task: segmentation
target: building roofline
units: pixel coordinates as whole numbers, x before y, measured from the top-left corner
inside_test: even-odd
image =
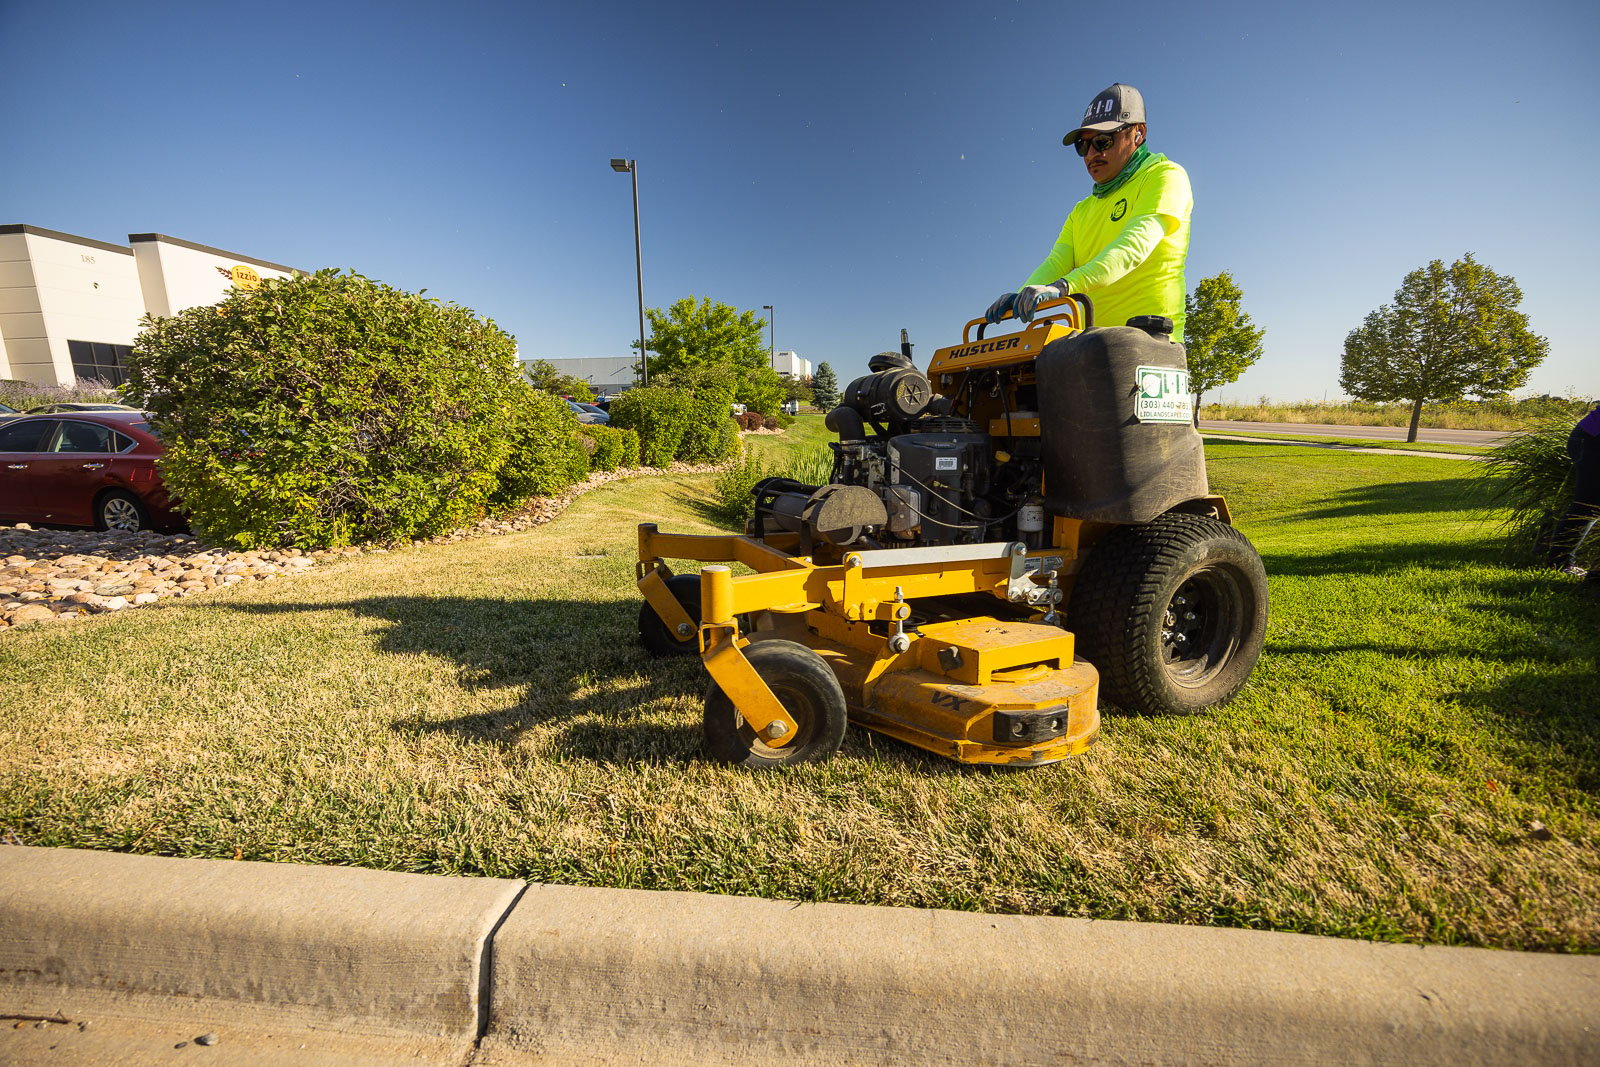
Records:
[[[24,224],[0,225],[0,235],[13,234],[27,234],[65,241],[106,251],[110,251],[130,255],[134,254],[131,247],[96,240],[62,232]]]
[[[131,244],[158,242],[165,243],[189,249],[217,255],[237,261],[293,274],[304,274],[309,273],[298,268],[250,257],[234,252],[181,239],[158,233],[130,234],[128,238]]]

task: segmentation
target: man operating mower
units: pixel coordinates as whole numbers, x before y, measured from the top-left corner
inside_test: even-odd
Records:
[[[1190,183],[1183,167],[1146,149],[1146,115],[1142,95],[1134,87],[1117,82],[1097,95],[1085,111],[1081,126],[1064,135],[1063,144],[1075,147],[1094,182],[1092,194],[1073,206],[1049,255],[1028,277],[1019,291],[1002,294],[988,310],[986,320],[997,323],[1009,312],[1024,322],[1031,321],[1039,306],[1078,292],[1090,298],[1099,325],[1121,325],[1136,315],[1160,315],[1174,320],[1173,341],[1182,341],[1186,290],[1184,276],[1192,202]]]

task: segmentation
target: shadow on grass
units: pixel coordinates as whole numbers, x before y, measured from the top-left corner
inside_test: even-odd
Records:
[[[1454,572],[1465,566],[1502,566],[1507,564],[1507,551],[1493,540],[1475,539],[1461,542],[1422,541],[1409,543],[1393,542],[1321,551],[1263,550],[1262,556],[1269,574],[1275,576],[1320,577],[1339,575],[1369,575],[1411,568],[1419,568],[1443,572]]]
[[[1592,660],[1587,666],[1570,661],[1559,669],[1525,672],[1501,678],[1494,684],[1450,694],[1463,706],[1493,717],[1515,740],[1524,761],[1540,768],[1541,774],[1577,790],[1600,795],[1600,680]]]
[[[671,503],[704,523],[733,532],[742,532],[742,525],[731,522],[723,513],[715,499],[685,491],[681,491],[669,497]]]
[[[232,605],[230,610],[263,615],[302,612],[347,611],[385,623],[377,637],[377,649],[391,654],[440,656],[456,663],[458,684],[471,692],[503,692],[511,701],[503,708],[445,719],[420,716],[394,722],[395,730],[418,733],[450,733],[472,741],[509,745],[534,728],[556,726],[550,740],[563,756],[606,762],[679,762],[695,757],[699,744],[698,723],[685,723],[656,706],[694,693],[704,685],[697,659],[656,660],[637,646],[636,602],[395,596],[340,602]]]
[[[1441,512],[1476,512],[1482,509],[1477,478],[1461,477],[1457,478],[1385,482],[1347,487],[1336,491],[1323,500],[1322,506],[1296,512],[1296,517],[1310,520]]]
[[[639,647],[637,624],[639,602],[397,596],[338,602],[228,605],[228,610],[260,615],[346,611],[384,622],[376,647],[387,654],[440,656],[455,661],[461,686],[475,692],[502,690],[516,698],[504,708],[445,719],[416,717],[393,722],[394,730],[419,734],[449,733],[470,741],[509,746],[531,730],[542,727],[561,757],[605,763],[684,763],[702,759],[698,711],[709,680],[697,656],[656,658]],[[973,771],[888,738],[868,738],[863,730],[851,729],[841,752],[934,773]],[[690,718],[672,703],[686,700],[695,710]]]

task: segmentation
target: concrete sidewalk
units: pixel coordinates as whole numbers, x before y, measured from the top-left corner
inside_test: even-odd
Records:
[[[194,1056],[232,1063],[777,1063],[1346,1062],[1592,1064],[1600,1061],[1600,958],[1368,943],[1240,930],[775,901],[694,894],[591,889],[311,866],[177,859],[5,845],[0,865],[0,1062],[161,1063]]]

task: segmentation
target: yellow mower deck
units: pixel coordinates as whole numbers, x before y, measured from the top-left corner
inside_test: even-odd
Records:
[[[1055,762],[1085,750],[1098,736],[1097,671],[1074,656],[1074,638],[1047,616],[1060,597],[1050,573],[1063,565],[1061,547],[1031,553],[1019,542],[918,549],[843,551],[836,563],[800,555],[781,537],[663,535],[652,523],[639,526],[639,588],[654,611],[682,640],[694,634],[709,674],[767,748],[775,751],[805,732],[746,654],[763,641],[795,642],[816,652],[833,672],[844,694],[851,721],[960,762],[1032,766]],[[922,619],[930,598],[984,593],[1023,609],[1045,609],[1032,620],[976,615]],[[700,569],[700,620],[696,624],[665,584],[673,575],[665,559],[690,559],[712,564]],[[741,564],[753,573],[734,576],[730,563]]]

